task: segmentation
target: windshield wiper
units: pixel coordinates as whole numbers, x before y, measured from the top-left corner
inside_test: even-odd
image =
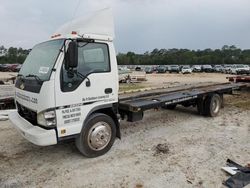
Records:
[[[87,88],[88,87],[91,85],[90,78],[89,80],[88,76],[82,74],[76,70],[77,71],[72,70],[68,70],[68,73],[72,75],[69,75],[73,77],[74,75],[74,74],[84,80],[85,79],[87,79],[86,84]]]
[[[35,78],[36,81],[40,84],[42,84],[43,81],[41,80],[39,76],[31,74],[26,75],[28,76],[24,76],[28,78],[28,77],[32,77]]]

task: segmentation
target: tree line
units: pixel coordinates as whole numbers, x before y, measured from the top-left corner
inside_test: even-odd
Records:
[[[225,45],[220,49],[215,49],[215,50],[208,48],[209,49],[200,50],[178,49],[174,48],[170,49],[159,49],[155,48],[150,52],[147,51],[143,54],[137,54],[133,52],[121,53],[117,53],[117,61],[119,65],[165,65],[174,64],[183,65],[188,64],[186,65],[198,64],[202,65],[203,64],[209,64],[213,65],[218,64],[250,64],[250,49],[243,50],[238,48],[234,45],[228,46],[230,45]],[[8,63],[9,64],[16,64],[14,63],[22,64],[28,55],[30,50],[19,48],[14,47],[6,48],[4,46],[0,46],[0,64]]]
[[[29,53],[30,50],[20,48],[12,47],[8,48],[8,49],[3,46],[0,46],[0,64],[22,64],[26,58]]]
[[[133,52],[123,53],[119,53],[117,56],[117,60],[119,65],[168,65],[170,64],[185,65],[200,64],[198,65],[208,64],[212,65],[219,64],[250,64],[250,49],[242,50],[234,45],[228,46],[230,45],[225,45],[220,49],[215,49],[215,50],[208,48],[209,49],[200,50],[178,49],[175,48],[171,49],[155,49],[150,52],[147,51],[143,54],[137,54]]]

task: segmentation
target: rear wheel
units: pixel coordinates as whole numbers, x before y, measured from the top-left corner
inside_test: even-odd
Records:
[[[207,98],[204,102],[204,109],[205,115],[207,115],[211,117],[214,117],[218,115],[222,105],[222,101],[221,96],[217,94],[213,94],[213,95],[207,97]]]
[[[207,116],[214,117],[218,115],[221,108],[223,108],[223,95],[214,94],[209,96],[207,96],[204,100],[203,98],[199,98],[197,101],[197,109],[199,113],[199,114]]]
[[[96,114],[91,115],[88,119],[85,125],[84,124],[80,134],[76,139],[76,145],[79,151],[84,155],[91,158],[93,157],[97,157],[104,154],[109,151],[115,141],[116,129],[115,123],[111,117],[105,114],[100,113],[96,113]]]

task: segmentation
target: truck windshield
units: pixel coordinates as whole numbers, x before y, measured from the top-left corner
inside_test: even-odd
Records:
[[[34,47],[26,59],[19,73],[21,75],[25,77],[29,77],[29,75],[38,76],[41,81],[45,81],[49,80],[51,73],[60,50],[63,44],[64,39],[57,39],[59,40],[55,40],[42,43],[39,44]]]

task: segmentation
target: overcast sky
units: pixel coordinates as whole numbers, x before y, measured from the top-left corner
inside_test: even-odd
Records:
[[[117,52],[121,52],[134,51],[138,53],[142,53],[146,51],[150,51],[155,48],[187,48],[191,49],[220,48],[225,44],[232,45],[245,49],[250,49],[250,0],[79,0],[41,0],[0,0],[0,45],[8,46],[18,46],[26,48],[30,48],[37,43],[48,39],[54,31],[64,23],[75,17],[81,16],[90,12],[107,7],[112,7],[114,12],[115,22],[115,31],[116,35],[115,42]]]

